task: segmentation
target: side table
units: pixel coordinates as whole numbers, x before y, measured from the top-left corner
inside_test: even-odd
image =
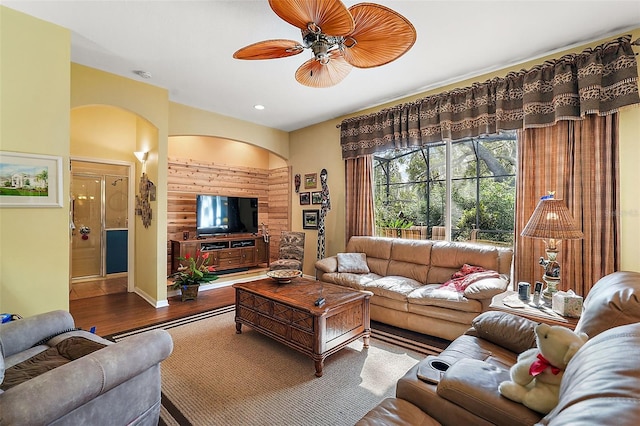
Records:
[[[555,312],[547,304],[542,304],[537,307],[529,303],[523,303],[526,305],[520,308],[507,306],[503,303],[505,298],[517,298],[519,294],[515,291],[507,291],[493,297],[490,308],[494,310],[506,312],[524,317],[536,322],[543,322],[552,325],[560,325],[574,330],[578,322],[579,318],[573,318],[562,316]]]

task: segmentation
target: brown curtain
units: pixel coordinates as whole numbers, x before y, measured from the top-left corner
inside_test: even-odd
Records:
[[[345,161],[345,171],[346,187],[345,191],[346,229],[345,235],[347,243],[353,235],[362,235],[366,236],[373,235],[374,231],[374,206],[373,183],[373,160],[371,155],[357,158],[350,158]]]
[[[543,269],[538,262],[540,257],[546,257],[543,241],[519,235],[529,219],[540,197],[554,190],[556,199],[563,199],[584,234],[583,240],[562,241],[558,260],[561,266],[561,290],[573,289],[576,293],[585,296],[598,279],[619,269],[620,251],[619,247],[618,138],[618,113],[602,117],[591,115],[580,121],[562,121],[551,127],[519,131],[518,176],[516,203],[515,282],[524,281],[531,283],[542,280]]]
[[[424,98],[411,103],[403,104],[371,114],[347,119],[340,124],[342,155],[344,159],[367,155],[391,149],[497,133],[501,131],[545,127],[564,120],[579,120],[590,114],[607,115],[614,113],[624,106],[640,103],[637,82],[638,76],[636,58],[631,47],[629,35],[577,54],[566,55],[556,60],[546,62],[529,70],[512,73],[503,78],[495,78],[486,82]]]

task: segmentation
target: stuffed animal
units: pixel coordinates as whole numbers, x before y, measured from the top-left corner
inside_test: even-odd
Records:
[[[560,383],[565,369],[570,360],[578,350],[587,341],[588,337],[584,332],[577,334],[568,328],[560,326],[550,326],[546,324],[539,324],[535,328],[537,347],[528,350],[519,355],[516,363],[511,367],[510,372],[511,381],[505,381],[499,384],[499,392],[504,396],[514,401],[519,402],[533,410],[545,414],[551,411],[558,403]]]

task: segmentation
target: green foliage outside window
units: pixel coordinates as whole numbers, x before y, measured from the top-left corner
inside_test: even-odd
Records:
[[[513,244],[515,193],[516,155],[516,140],[514,135],[506,135],[457,141],[450,144],[452,163],[451,178],[452,203],[451,207],[452,239],[462,241],[472,239]],[[427,227],[430,231],[433,226],[445,226],[447,176],[446,171],[446,143],[439,143],[419,148],[389,151],[375,156],[374,171],[376,227],[381,228],[413,224]]]

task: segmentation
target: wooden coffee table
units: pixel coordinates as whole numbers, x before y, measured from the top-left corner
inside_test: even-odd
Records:
[[[244,324],[312,358],[315,364],[315,375],[320,378],[323,373],[324,359],[363,336],[364,347],[369,348],[370,328],[369,300],[372,293],[359,291],[336,285],[308,279],[302,277],[293,279],[290,284],[280,284],[270,278],[234,284],[236,292],[236,332],[241,333]],[[318,307],[313,304],[320,296],[325,298],[325,304]]]

